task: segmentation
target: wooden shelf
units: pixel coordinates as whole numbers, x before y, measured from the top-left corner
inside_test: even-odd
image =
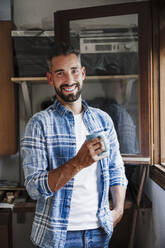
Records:
[[[138,78],[138,75],[136,74],[132,74],[130,75],[114,75],[98,76],[86,76],[85,80],[94,80],[101,79],[99,80],[114,79],[131,79]],[[47,78],[45,77],[13,77],[12,76],[11,81],[15,83],[28,82],[35,82],[33,83],[38,82],[47,82]]]
[[[138,75],[136,74],[132,74],[128,75],[112,75],[98,76],[86,76],[85,80],[96,80],[101,79],[99,80],[104,80],[108,79],[106,80],[111,79],[131,79],[138,78]]]
[[[11,81],[15,83],[28,82],[47,82],[47,78],[45,77],[13,77],[12,76]]]
[[[16,203],[14,206],[13,211],[16,212],[34,212],[34,211],[36,207],[36,201],[32,201],[30,202],[20,203]]]
[[[25,191],[26,190],[25,187],[19,187],[7,186],[3,186],[5,187],[1,186],[0,189],[0,191],[18,191],[16,190],[21,191]]]

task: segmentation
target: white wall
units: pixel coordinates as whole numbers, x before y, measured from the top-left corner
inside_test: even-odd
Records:
[[[126,0],[128,1],[120,0],[65,0],[32,0],[14,0],[14,21],[17,28],[20,29],[39,28],[44,29],[48,27],[53,29],[53,13],[59,10],[62,10],[76,8],[80,8],[87,7],[104,5],[117,3],[128,2],[132,2],[132,0]]]
[[[149,177],[146,184],[146,192],[148,196],[152,201],[152,214],[154,231],[155,239],[154,237],[155,243],[155,248],[164,248],[165,246],[165,191],[157,184],[152,180]]]

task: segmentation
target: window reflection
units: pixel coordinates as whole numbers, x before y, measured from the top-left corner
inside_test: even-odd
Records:
[[[112,16],[70,21],[70,39],[74,47],[80,50],[82,63],[86,67],[87,77],[83,91],[83,98],[92,106],[97,107],[107,112],[112,118],[118,137],[120,145],[120,150],[122,154],[135,154],[139,153],[139,128],[138,89],[138,38],[138,14],[129,14],[131,15]]]
[[[119,79],[109,83],[105,83],[101,84],[103,91],[105,95],[104,97],[96,97],[92,100],[88,100],[89,105],[100,108],[101,109],[108,113],[112,119],[114,123],[120,145],[120,149],[121,153],[126,154],[137,154],[139,151],[138,147],[137,128],[133,119],[131,115],[124,105],[127,105],[126,92],[127,87],[128,85],[127,81],[124,81],[120,79]]]

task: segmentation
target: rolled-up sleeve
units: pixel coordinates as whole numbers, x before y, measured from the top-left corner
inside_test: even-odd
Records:
[[[50,189],[48,183],[48,163],[46,145],[43,128],[42,127],[37,119],[33,118],[28,122],[26,126],[24,135],[22,139],[21,140],[21,159],[22,161],[25,178],[25,186],[31,198],[36,200],[42,197],[46,198],[51,196],[54,194],[53,193]]]
[[[125,174],[125,169],[122,157],[120,153],[119,147],[119,143],[118,141],[116,132],[114,127],[113,124],[110,130],[110,137],[109,135],[110,143],[110,153],[109,151],[110,159],[110,164],[109,168],[110,174],[110,187],[117,186],[115,185],[120,185],[126,188],[128,183],[128,181]]]

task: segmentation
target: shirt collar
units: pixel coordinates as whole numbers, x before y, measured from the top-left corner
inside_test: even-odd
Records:
[[[71,111],[66,108],[63,104],[61,104],[57,98],[56,96],[53,106],[61,116],[66,115],[64,114],[72,113]],[[89,111],[89,107],[86,101],[84,100],[82,100],[83,110],[83,112]]]

